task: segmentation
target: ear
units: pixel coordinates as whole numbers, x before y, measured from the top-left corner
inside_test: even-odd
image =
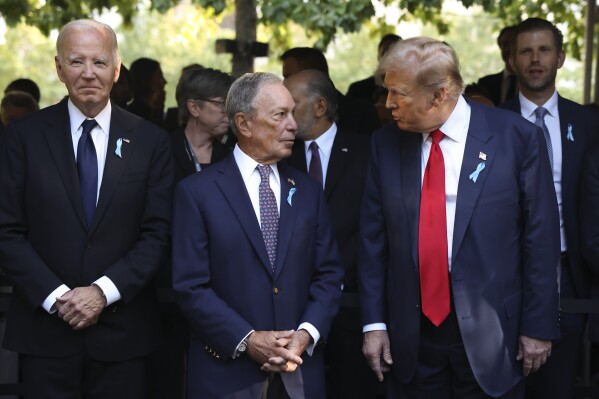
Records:
[[[197,117],[199,112],[199,106],[196,101],[192,99],[188,99],[186,102],[186,106],[190,115]]]
[[[115,74],[114,78],[113,83],[116,83],[117,82],[120,75],[121,63],[121,58],[119,57],[117,61],[117,62],[115,70]]]
[[[313,103],[312,107],[314,114],[317,118],[321,118],[327,114],[328,108],[328,103],[324,97],[318,97],[316,101]]]
[[[61,82],[65,83],[65,80],[63,76],[64,70],[63,72],[62,64],[61,64],[59,59],[58,56],[55,56],[55,63],[57,74]]]
[[[565,61],[566,57],[566,55],[564,51],[563,50],[558,53],[558,62],[557,67],[558,69],[562,67]]]
[[[513,52],[510,52],[510,57],[509,55],[508,61],[511,71],[516,71],[515,66],[515,61],[514,57]]]
[[[244,113],[240,112],[239,112],[235,114],[234,118],[234,122],[239,134],[249,139],[252,135],[251,130],[250,124],[251,126],[251,122]]]
[[[431,105],[433,107],[440,107],[447,98],[447,92],[445,87],[441,87],[441,88],[434,91],[432,100]]]

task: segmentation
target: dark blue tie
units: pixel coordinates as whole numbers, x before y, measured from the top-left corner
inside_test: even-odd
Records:
[[[92,226],[91,225],[96,207],[98,179],[98,168],[96,150],[92,139],[91,132],[98,123],[93,119],[87,119],[82,124],[82,133],[77,146],[77,165],[81,192],[88,228]]]
[[[542,128],[546,142],[547,149],[551,168],[553,172],[553,157],[552,144],[551,137],[544,119],[545,116],[549,111],[543,107],[538,107],[535,111],[536,118],[535,123]]]

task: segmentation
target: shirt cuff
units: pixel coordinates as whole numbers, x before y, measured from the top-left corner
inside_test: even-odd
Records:
[[[239,351],[239,347],[243,341],[247,339],[255,330],[252,330],[245,335],[245,336],[239,343],[236,347],[234,352],[231,357],[234,359],[238,358],[240,356]]]
[[[310,335],[312,337],[313,341],[306,349],[306,353],[310,356],[312,356],[314,349],[320,338],[320,334],[318,330],[310,323],[306,322],[304,322],[299,325],[298,330],[303,329],[307,331]]]
[[[373,324],[368,324],[364,326],[363,327],[363,333],[380,330],[386,331],[387,329],[386,324],[384,323],[371,323]]]
[[[105,296],[107,301],[106,306],[108,306],[116,302],[121,299],[121,295],[119,291],[113,282],[106,276],[102,276],[102,277],[95,281],[93,284],[98,286],[103,292]]]
[[[56,312],[57,310],[55,306],[56,298],[60,297],[71,289],[67,286],[63,284],[57,288],[53,291],[48,296],[42,304],[43,309],[45,309],[48,313],[52,314]]]

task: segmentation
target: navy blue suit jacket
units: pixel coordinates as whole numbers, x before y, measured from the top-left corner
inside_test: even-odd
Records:
[[[302,321],[312,323],[325,340],[339,304],[343,271],[332,234],[325,199],[317,183],[303,173],[283,163],[278,164],[281,186],[280,223],[276,268],[273,275],[258,221],[242,178],[232,153],[221,162],[183,180],[177,187],[174,200],[173,233],[173,283],[182,312],[188,320],[193,335],[189,354],[190,370],[197,370],[190,382],[190,395],[203,398],[244,397],[250,396],[234,396],[264,382],[268,375],[246,354],[236,359],[231,357],[239,343],[250,330],[283,330],[296,329]],[[324,367],[321,350],[317,349],[311,357],[304,354],[304,362],[296,371],[302,374],[306,398],[324,398]]]
[[[498,396],[508,391],[522,378],[522,364],[516,361],[519,334],[547,340],[558,337],[557,267],[559,260],[558,214],[554,191],[541,130],[527,121],[508,112],[470,102],[472,113],[459,180],[453,237],[452,268],[450,278],[455,309],[465,349],[476,380],[487,395]],[[359,268],[361,306],[364,324],[387,322],[394,362],[391,371],[402,382],[410,382],[417,365],[421,316],[418,267],[418,231],[421,184],[422,134],[403,131],[394,124],[376,132],[373,137],[371,163],[367,178],[361,218],[362,241]],[[468,178],[482,161],[485,165],[476,182]]]
[[[588,298],[590,293],[592,279],[589,267],[583,260],[581,256],[579,218],[578,212],[581,174],[582,170],[582,162],[584,155],[598,135],[599,127],[599,117],[595,111],[560,96],[558,96],[558,108],[560,124],[562,151],[562,212],[571,272],[576,293],[578,298]],[[515,112],[521,115],[519,98],[504,103],[501,107]],[[567,138],[569,129],[572,133],[572,140]]]
[[[170,227],[172,184],[173,175],[169,141],[166,132],[113,104],[105,166],[97,206],[91,228],[87,226],[78,180],[67,102],[63,102],[12,122],[8,128],[5,143],[0,159],[0,251],[2,266],[15,285],[4,344],[7,348],[18,352],[49,357],[61,357],[86,353],[96,360],[119,361],[147,355],[156,349],[160,338],[155,296],[150,282],[168,254]],[[81,331],[75,331],[56,315],[47,313],[41,306],[46,297],[63,283],[71,288],[87,286],[104,275],[111,279],[123,298],[103,311],[97,324]],[[129,140],[122,145],[121,158],[115,154],[118,138]]]

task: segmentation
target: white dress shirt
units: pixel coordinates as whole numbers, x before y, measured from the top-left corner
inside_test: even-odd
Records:
[[[111,103],[109,101],[105,108],[94,118],[98,124],[90,133],[96,150],[98,165],[98,185],[96,202],[99,195],[105,163],[108,144],[111,115]],[[81,123],[88,118],[68,99],[68,108],[70,120],[70,127],[75,159],[77,159],[77,148],[79,139],[82,133]],[[107,301],[107,306],[121,299],[120,293],[112,281],[107,276],[103,276],[96,280],[93,284],[98,286],[103,292]],[[63,283],[48,295],[42,306],[48,313],[53,313],[57,310],[53,307],[56,299],[72,289]]]
[[[249,195],[257,219],[260,224],[259,189],[261,178],[257,169],[258,163],[246,154],[236,145],[233,152],[234,157]],[[276,164],[270,164],[271,169],[269,181],[271,189],[272,189],[276,199],[278,211],[280,215],[280,194],[281,188],[279,172]],[[316,344],[320,337],[320,332],[310,323],[304,322],[299,325],[298,329],[304,329],[310,334],[314,342],[307,347],[306,352],[311,355]],[[237,347],[232,357],[237,357]],[[248,337],[253,331],[250,331],[244,339]]]
[[[328,168],[328,164],[331,156],[332,148],[337,132],[337,127],[334,122],[329,129],[315,140],[304,141],[307,166],[307,170],[309,170],[309,166],[312,158],[312,153],[309,147],[312,141],[315,141],[318,146],[318,149],[321,161],[323,180],[323,190],[326,184],[326,179]]]
[[[560,119],[558,109],[558,94],[556,90],[551,97],[542,106],[548,111],[544,119],[550,135],[552,148],[553,160],[553,180],[557,199],[560,221],[560,232],[561,252],[567,251],[567,246],[563,216],[562,185],[562,148]],[[521,115],[525,118],[534,123],[536,119],[535,111],[539,106],[529,100],[520,93],[519,98],[521,106]]]
[[[439,145],[443,154],[445,170],[446,210],[448,254],[448,263],[449,271],[451,271],[451,265],[454,223],[455,219],[456,203],[458,192],[458,186],[471,114],[471,107],[462,96],[460,96],[453,111],[440,129],[446,136],[440,141]],[[421,179],[421,185],[423,179],[432,144],[432,139],[429,132],[422,133]],[[378,330],[386,330],[386,323],[374,323],[363,326],[363,332]]]

